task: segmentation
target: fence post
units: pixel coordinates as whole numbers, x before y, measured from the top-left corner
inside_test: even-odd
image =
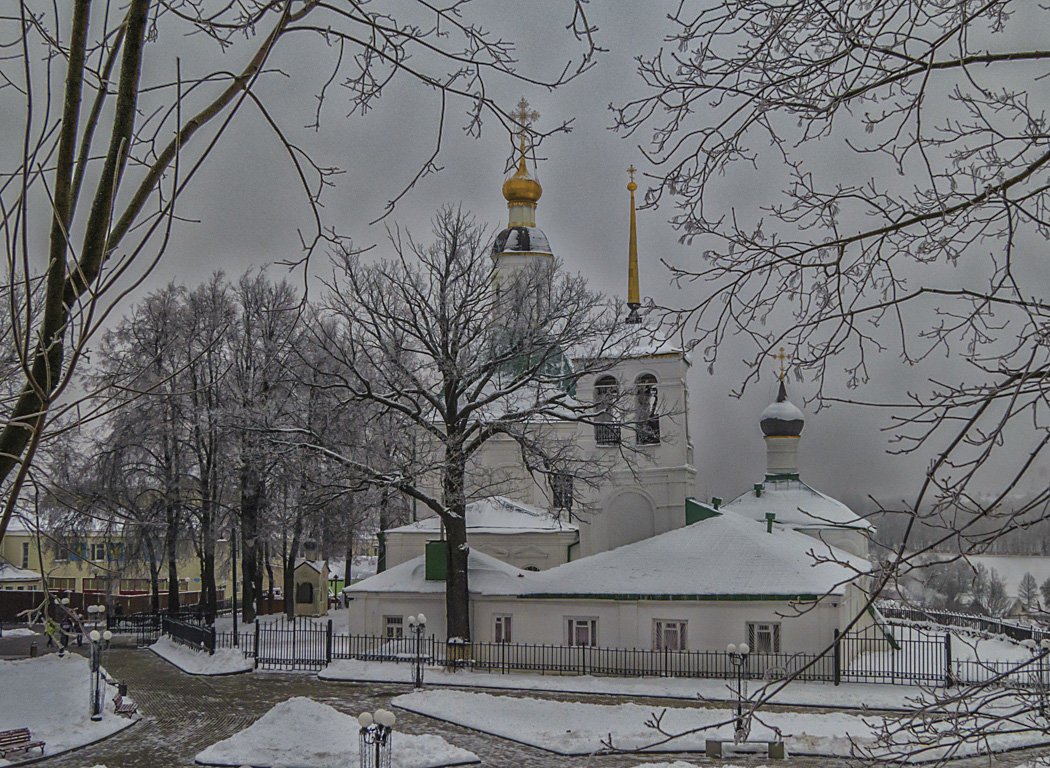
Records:
[[[945,637],[945,684],[947,688],[953,687],[954,683],[952,672],[951,632],[946,630]]]
[[[333,630],[333,624],[332,619],[328,619],[327,624],[326,649],[326,663],[330,664],[332,662]]]
[[[260,652],[259,644],[260,636],[260,623],[259,618],[257,615],[254,627],[254,659],[253,664],[254,668],[258,668]]]
[[[840,685],[841,681],[841,638],[839,629],[835,627],[834,632],[833,657],[833,681],[836,686]]]

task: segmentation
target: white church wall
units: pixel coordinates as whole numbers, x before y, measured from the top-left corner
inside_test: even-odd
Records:
[[[494,596],[477,596],[472,601],[472,635],[477,642],[493,642],[496,616],[511,616],[512,642],[557,645],[568,644],[568,619],[595,619],[597,623],[597,642],[600,647],[652,649],[654,621],[685,621],[687,650],[722,650],[730,643],[747,642],[748,623],[780,623],[781,653],[819,652],[832,642],[835,629],[845,625],[844,600],[824,600],[800,615],[788,601],[747,600],[707,601],[660,600],[649,601],[594,599],[524,599]],[[351,602],[349,627],[352,633],[384,635],[384,616],[424,613],[428,616],[428,632],[444,638],[444,594],[422,596],[374,596],[360,597]]]

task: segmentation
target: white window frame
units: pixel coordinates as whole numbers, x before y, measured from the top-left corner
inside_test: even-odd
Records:
[[[106,561],[106,543],[91,543],[92,550],[91,551],[91,561],[95,562]]]
[[[509,643],[513,642],[513,623],[511,614],[500,614],[494,615],[493,624],[493,638],[495,643]]]
[[[598,621],[597,617],[566,617],[567,641],[567,645],[577,647],[597,647],[597,625]],[[588,642],[576,642],[577,633],[579,629],[584,629],[588,635]]]
[[[687,649],[687,629],[688,621],[681,619],[653,619],[653,650],[683,651]],[[674,633],[675,641],[671,643],[667,643],[670,633]]]
[[[753,653],[781,653],[781,622],[748,622],[746,627],[747,631],[748,644]]]
[[[401,615],[385,615],[383,618],[384,637],[389,640],[398,639],[403,639],[405,636],[404,617]],[[394,634],[393,630],[396,630],[396,634]]]

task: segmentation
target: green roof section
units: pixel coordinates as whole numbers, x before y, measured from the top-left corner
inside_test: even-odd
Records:
[[[686,524],[689,525],[723,514],[715,506],[703,503],[692,497],[687,497],[685,501],[685,510]]]

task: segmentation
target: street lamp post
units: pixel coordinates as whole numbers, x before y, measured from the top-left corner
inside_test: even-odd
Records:
[[[407,617],[407,622],[410,632],[414,635],[413,678],[414,688],[419,689],[423,687],[423,636],[426,626],[426,616],[421,613],[417,616],[411,616]]]
[[[392,730],[396,720],[394,713],[383,709],[379,709],[374,713],[364,712],[357,718],[360,725],[360,768],[390,768],[391,762],[392,740]]]
[[[93,629],[88,636],[91,643],[91,657],[90,661],[91,671],[91,706],[90,711],[92,720],[97,721],[102,719],[103,703],[103,683],[101,671],[101,660],[104,650],[108,648],[112,635],[108,629],[101,633],[97,629]]]
[[[737,681],[736,692],[737,696],[736,723],[734,741],[738,743],[745,740],[747,736],[747,729],[745,729],[744,712],[744,701],[746,697],[746,672],[747,662],[750,651],[748,644],[743,643],[738,646],[732,643],[727,646],[727,654],[735,670]]]

